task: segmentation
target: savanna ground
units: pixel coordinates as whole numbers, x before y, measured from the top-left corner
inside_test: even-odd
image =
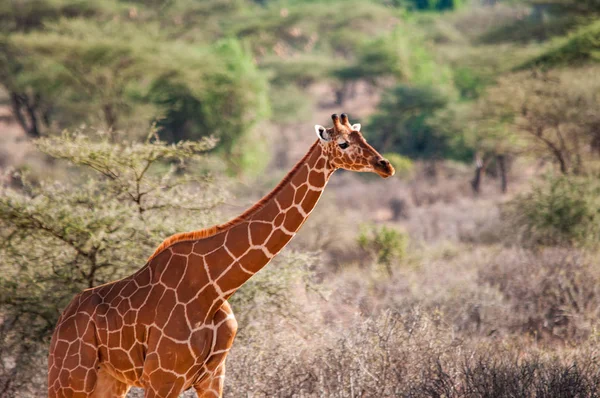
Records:
[[[227,362],[226,397],[600,397],[600,264],[598,258],[600,219],[598,169],[600,149],[600,87],[598,1],[250,1],[96,2],[15,0],[1,6],[0,143],[0,397],[35,397],[45,395],[47,345],[59,314],[76,292],[135,272],[163,239],[173,233],[205,227],[237,215],[271,189],[314,142],[313,124],[326,124],[330,114],[345,112],[362,125],[366,138],[392,161],[399,172],[392,180],[337,171],[312,216],[283,253],[231,298],[240,328]],[[128,396],[143,396],[136,388]]]

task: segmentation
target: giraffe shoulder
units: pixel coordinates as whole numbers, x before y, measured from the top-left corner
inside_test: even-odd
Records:
[[[157,248],[154,252],[149,258],[148,261],[150,261],[153,259],[166,249],[180,242],[193,240],[197,240],[209,237],[214,235],[220,231],[219,226],[213,226],[208,228],[195,231],[179,233],[173,235],[164,240]]]

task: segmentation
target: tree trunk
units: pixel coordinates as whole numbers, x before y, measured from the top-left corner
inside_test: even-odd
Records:
[[[507,190],[507,170],[506,159],[505,155],[497,155],[496,158],[498,168],[501,182],[501,192],[506,194]]]
[[[339,106],[343,105],[344,102],[346,98],[347,91],[347,87],[345,83],[344,83],[339,89],[335,90],[335,105]]]
[[[425,163],[425,170],[424,170],[427,177],[432,179],[433,181],[437,180],[438,174],[438,163],[435,158],[432,158]]]
[[[105,104],[103,107],[103,111],[106,124],[109,129],[116,129],[117,117],[114,111],[112,104]]]
[[[34,104],[30,104],[29,101],[26,101],[26,107],[27,113],[29,117],[31,129],[30,135],[34,136],[36,138],[40,136],[38,119],[36,114],[37,108],[37,104],[33,103]]]
[[[475,170],[475,175],[471,182],[471,185],[475,194],[477,195],[480,193],[481,187],[481,183],[482,175],[484,167],[484,163],[479,155],[476,155],[475,162],[476,169]]]
[[[563,155],[560,151],[555,151],[554,153],[559,163],[560,167],[561,173],[565,175],[568,174],[568,170],[567,166],[566,161]]]
[[[36,114],[36,104],[31,104],[26,94],[20,94],[12,91],[10,94],[11,105],[13,113],[17,121],[25,133],[32,138],[40,138],[40,131]]]

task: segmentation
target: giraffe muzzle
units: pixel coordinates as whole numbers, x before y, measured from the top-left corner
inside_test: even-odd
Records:
[[[376,159],[375,160],[373,166],[377,174],[384,178],[392,177],[395,173],[395,169],[387,159],[381,157]]]

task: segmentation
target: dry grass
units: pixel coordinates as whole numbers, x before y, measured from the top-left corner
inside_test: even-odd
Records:
[[[351,268],[340,271],[323,282],[330,290],[328,303],[318,299],[307,300],[301,322],[288,319],[263,317],[260,326],[242,330],[228,361],[227,396],[273,397],[600,397],[600,350],[593,333],[600,301],[597,291],[599,273],[596,266],[581,252],[549,249],[540,253],[498,247],[476,248],[445,246],[412,260],[412,264],[400,264],[393,278],[385,278],[368,268]]]
[[[271,397],[532,397],[598,397],[600,372],[597,361],[597,349],[591,346],[571,351],[548,351],[533,349],[519,340],[484,341],[480,339],[461,339],[448,332],[436,319],[419,313],[400,315],[388,311],[377,317],[365,319],[358,316],[348,324],[312,324],[310,337],[295,333],[282,325],[273,324],[259,332],[269,337],[246,336],[242,345],[240,340],[230,355],[226,396]]]
[[[600,268],[595,255],[591,255],[578,250],[548,248],[537,251],[527,251],[519,250],[503,251],[502,257],[496,258],[489,266],[479,271],[479,280],[497,289],[508,303],[511,316],[507,321],[507,327],[511,332],[528,334],[538,339],[549,340],[558,344],[578,343],[589,338],[597,328],[600,311]]]

